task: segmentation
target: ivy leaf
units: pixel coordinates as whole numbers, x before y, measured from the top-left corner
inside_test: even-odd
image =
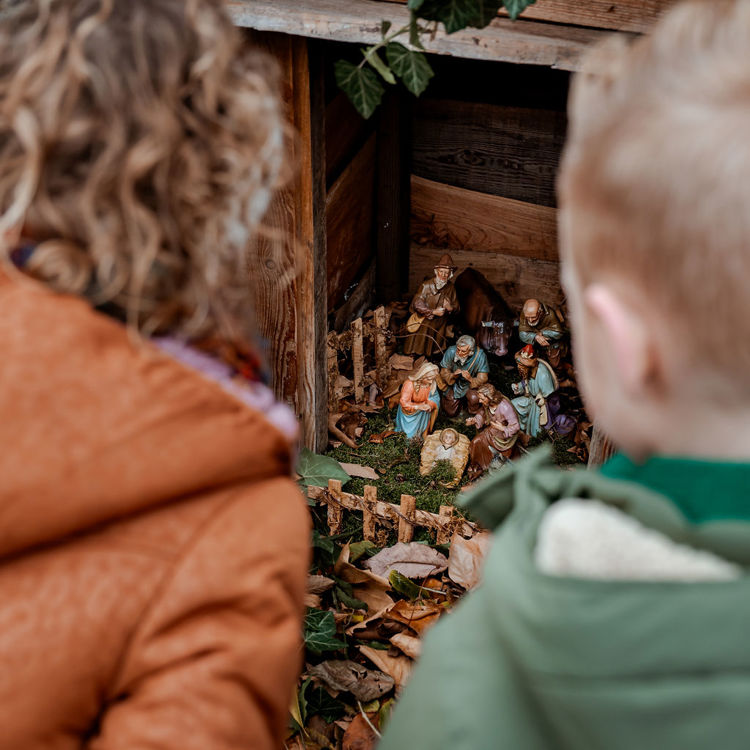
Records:
[[[381,33],[382,37],[385,37],[387,33],[390,29],[392,25],[392,22],[388,20],[383,20],[381,23]]]
[[[418,599],[421,593],[421,587],[394,569],[389,573],[389,583],[396,592],[404,596],[411,601]]]
[[[312,486],[327,487],[329,479],[339,480],[344,484],[351,478],[342,468],[339,463],[330,457],[314,454],[308,449],[303,449],[298,460],[296,471],[300,476],[299,482],[303,487]]]
[[[366,60],[381,76],[387,83],[392,84],[396,83],[393,73],[380,57],[378,53],[371,48],[362,51]]]
[[[469,25],[476,28],[485,28],[497,15],[498,11],[503,4],[503,0],[475,0],[474,7],[474,15]]]
[[[325,720],[328,724],[341,718],[346,712],[346,707],[342,702],[332,697],[325,688],[314,684],[306,696],[307,704],[307,712],[308,716],[318,715]]]
[[[386,57],[392,69],[399,77],[409,91],[418,96],[425,90],[434,73],[424,54],[420,52],[410,50],[397,41],[386,46]]]
[[[503,0],[503,3],[511,19],[516,20],[521,13],[530,5],[535,3],[536,0]]]
[[[306,648],[312,652],[317,653],[344,648],[346,644],[336,637],[336,626],[333,612],[314,609],[308,609],[304,622],[304,640]]]
[[[377,76],[371,69],[363,67],[361,68],[345,60],[340,60],[335,63],[334,71],[337,85],[348,97],[355,107],[365,119],[369,118],[380,103],[383,95],[384,89]]]
[[[423,4],[424,4],[425,0],[408,0],[407,8],[412,11],[419,10]]]
[[[470,25],[476,13],[475,6],[476,0],[425,0],[418,9],[418,16],[427,20],[433,20],[443,23],[446,33],[450,34],[463,29]]]

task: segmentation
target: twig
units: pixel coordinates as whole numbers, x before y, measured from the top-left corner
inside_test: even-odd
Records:
[[[360,712],[367,724],[371,729],[377,737],[378,739],[382,738],[381,733],[375,727],[365,712],[360,700],[357,700],[357,704],[360,710]]]

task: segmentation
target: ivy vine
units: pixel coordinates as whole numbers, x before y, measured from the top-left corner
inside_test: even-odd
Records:
[[[441,24],[448,34],[470,27],[483,28],[493,20],[502,6],[514,21],[534,0],[407,0],[411,20],[402,27],[392,31],[392,22],[382,21],[380,41],[362,50],[363,59],[357,64],[341,59],[335,63],[335,75],[337,84],[364,118],[369,118],[378,107],[385,92],[384,82],[389,85],[397,85],[397,78],[414,96],[419,96],[426,88],[434,73],[425,55],[422,40],[425,35],[434,35]],[[405,43],[408,35],[407,44],[395,40],[402,36]]]

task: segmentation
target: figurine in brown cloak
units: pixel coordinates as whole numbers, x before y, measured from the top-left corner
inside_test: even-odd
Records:
[[[458,311],[459,305],[452,279],[456,268],[450,255],[444,254],[434,268],[435,276],[423,282],[412,301],[410,308],[412,314],[407,323],[408,336],[404,348],[404,353],[429,356],[435,351],[443,351],[445,343],[445,334],[449,315]]]
[[[567,353],[567,346],[564,339],[565,329],[559,314],[554,308],[536,299],[527,299],[524,304],[519,323],[519,336],[522,342],[527,345],[535,345],[541,348],[545,358],[554,369],[559,370],[562,363],[562,359]]]

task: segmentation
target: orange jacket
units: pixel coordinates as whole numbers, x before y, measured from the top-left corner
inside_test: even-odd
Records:
[[[303,499],[290,478],[290,452],[284,437],[260,415],[224,392],[222,388],[146,344],[136,343],[122,325],[93,311],[83,300],[54,294],[30,284],[0,278],[0,749],[5,750],[261,750],[280,747],[291,693],[302,658],[300,634],[308,553],[308,513]]]

